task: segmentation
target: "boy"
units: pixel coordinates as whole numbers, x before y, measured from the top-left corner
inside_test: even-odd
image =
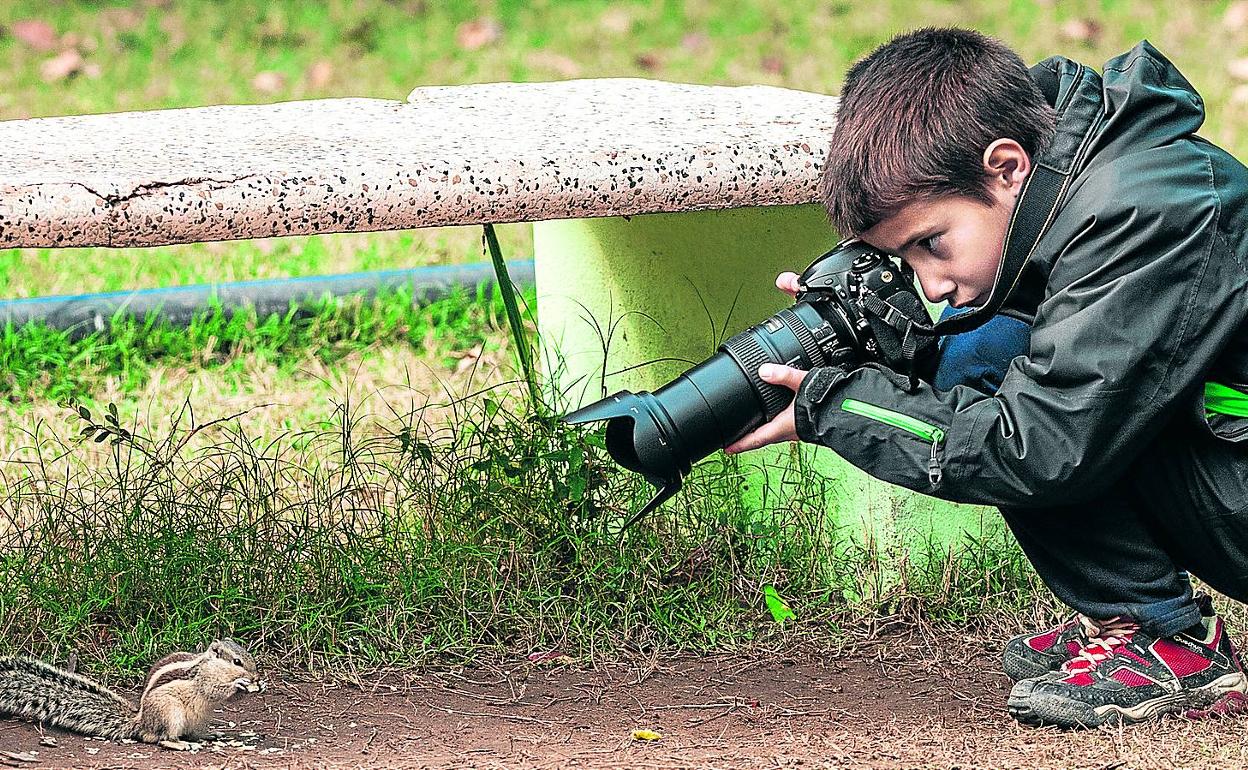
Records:
[[[1192,596],[1187,570],[1238,601],[1248,600],[1248,257],[1248,170],[1223,150],[1194,135],[1205,117],[1201,99],[1174,66],[1146,41],[1106,64],[1101,74],[1057,56],[1028,70],[1010,49],[973,31],[927,29],[896,38],[853,66],[846,79],[820,192],[834,227],[908,261],[928,299],[966,310],[937,324],[936,333],[979,331],[948,339],[936,389],[872,363],[849,372],[832,366],[807,373],[782,366],[763,366],[759,376],[797,392],[790,409],[727,449],[730,453],[797,438],[827,446],[880,479],[940,498],[998,506],[1044,583],[1077,612],[1076,620],[1011,640],[1005,648],[1005,670],[1015,681],[1009,711],[1022,723],[1092,726],[1113,720],[1135,721],[1178,710],[1194,715],[1235,711],[1248,703],[1248,678],[1207,598]],[[841,407],[850,398],[941,428],[933,442]],[[976,371],[974,388],[949,375],[952,347],[1001,361]],[[999,330],[1025,318],[1031,337]],[[796,290],[796,275],[780,276],[781,289]]]

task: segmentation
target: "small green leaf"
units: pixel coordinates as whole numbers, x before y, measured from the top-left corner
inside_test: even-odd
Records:
[[[90,421],[91,419],[91,413],[85,406],[79,405],[78,408],[78,413],[82,419]]]
[[[775,622],[782,625],[787,619],[795,619],[796,615],[787,604],[780,596],[772,584],[767,584],[763,586],[764,598]]]

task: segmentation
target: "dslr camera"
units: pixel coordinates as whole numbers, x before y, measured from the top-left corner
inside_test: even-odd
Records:
[[[794,399],[790,389],[762,381],[757,372],[763,363],[783,364],[805,370],[832,365],[850,369],[874,361],[911,377],[922,376],[935,361],[937,338],[931,334],[930,318],[915,286],[913,273],[900,260],[857,239],[843,241],[814,261],[801,275],[794,305],[735,335],[719,346],[715,354],[652,393],[621,391],[566,415],[565,421],[574,425],[607,420],[605,439],[608,453],[618,464],[644,476],[658,492],[625,526],[631,525],[675,494],[694,463],[730,444],[781,413]]]

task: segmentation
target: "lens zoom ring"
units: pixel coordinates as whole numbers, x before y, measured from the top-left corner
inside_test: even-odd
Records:
[[[767,383],[758,376],[758,368],[765,363],[779,363],[770,360],[753,335],[747,332],[733,337],[725,343],[724,348],[737,362],[741,366],[757,393],[761,396],[768,421],[781,412],[792,398],[792,392],[785,388]]]
[[[808,366],[802,367],[808,370],[818,367],[825,366],[827,362],[825,353],[819,345],[809,327],[791,310],[786,308],[777,313],[777,317],[791,330],[797,339],[807,359]]]

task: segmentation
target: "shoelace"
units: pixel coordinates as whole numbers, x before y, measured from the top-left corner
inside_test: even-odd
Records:
[[[1087,640],[1081,647],[1080,651],[1062,664],[1061,669],[1067,673],[1086,672],[1115,655],[1118,648],[1130,642],[1135,632],[1139,630],[1138,625],[1128,618],[1119,616],[1105,620],[1096,620],[1080,615],[1079,619],[1084,628]]]

